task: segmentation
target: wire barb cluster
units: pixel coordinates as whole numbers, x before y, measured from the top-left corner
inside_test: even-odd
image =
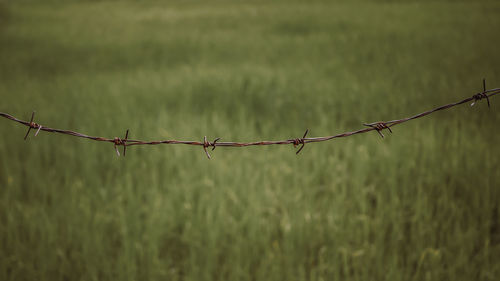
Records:
[[[218,142],[222,138],[217,138],[212,142],[208,141],[205,135],[202,142],[194,141],[171,140],[149,141],[137,140],[129,139],[129,130],[127,129],[124,139],[118,137],[110,138],[98,137],[86,135],[78,132],[58,129],[43,126],[34,122],[35,111],[32,114],[29,122],[19,119],[6,113],[0,112],[0,116],[28,127],[28,131],[24,137],[25,141],[32,129],[36,130],[35,137],[41,131],[63,134],[98,141],[113,143],[116,154],[120,157],[119,146],[123,146],[123,156],[125,156],[127,146],[142,145],[177,144],[193,145],[202,147],[209,160],[212,157],[206,148],[212,147],[212,152],[217,147],[221,146],[226,147],[240,147],[255,146],[292,144],[295,148],[300,145],[300,148],[295,152],[298,154],[302,151],[306,143],[311,143],[328,141],[337,138],[352,136],[352,135],[376,131],[383,138],[385,137],[381,130],[387,129],[392,134],[392,127],[402,123],[428,115],[437,111],[443,110],[472,101],[471,106],[473,106],[479,101],[483,99],[487,100],[488,107],[490,108],[490,102],[489,98],[500,93],[500,88],[486,90],[486,83],[483,78],[483,91],[473,95],[460,101],[448,104],[405,118],[388,121],[381,121],[370,123],[363,123],[367,128],[341,133],[336,135],[320,137],[307,137],[309,130],[308,128],[301,138],[296,138],[284,140],[274,141],[242,142]]]
[[[370,124],[364,123],[363,125],[373,128],[377,131],[382,138],[384,138],[385,137],[383,133],[381,131],[384,129],[388,129],[391,134],[392,132],[392,131],[389,125],[387,125],[387,123],[381,121],[377,121],[379,122],[369,123]]]
[[[34,122],[33,123],[35,113],[33,110],[31,117],[31,119],[28,125],[29,127],[25,136],[24,135],[24,140],[26,140],[32,128],[33,129],[37,129],[35,136],[37,136],[40,131],[42,127],[42,126]]]
[[[294,147],[299,146],[297,145],[301,144],[301,146],[296,152],[296,154],[299,154],[304,147],[306,142],[305,143],[305,139],[309,131],[307,128],[302,138],[297,138],[293,140],[293,143]]]
[[[219,138],[217,138],[211,143],[208,141],[206,136],[204,136],[203,147],[204,150],[209,160],[210,158],[211,160],[211,156],[207,150],[207,147],[212,147],[212,151],[215,150],[215,149],[217,145],[217,141],[221,139]]]
[[[117,137],[116,136],[113,140],[115,150],[118,156],[120,156],[120,153],[117,147],[118,146],[123,146],[123,156],[127,155],[126,154],[127,141],[129,133],[129,129],[127,129],[125,137],[123,140]]]
[[[490,108],[490,104],[489,97],[486,93],[486,83],[484,78],[483,81],[483,92],[475,94],[473,97],[474,98],[474,102],[470,104],[472,105],[470,106],[474,106],[477,101],[479,101],[484,98],[487,100],[488,108]]]

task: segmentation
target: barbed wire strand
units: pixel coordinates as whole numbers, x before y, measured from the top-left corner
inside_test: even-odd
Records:
[[[31,130],[36,130],[35,137],[41,131],[61,134],[98,141],[113,143],[116,154],[120,157],[119,146],[123,146],[123,157],[126,153],[127,146],[144,145],[175,144],[193,145],[202,147],[208,159],[212,159],[207,149],[212,146],[212,152],[217,147],[238,147],[291,144],[295,147],[300,146],[296,153],[299,154],[307,143],[312,143],[328,141],[337,138],[346,137],[376,130],[383,139],[384,137],[382,130],[386,129],[392,133],[391,127],[428,115],[435,112],[451,108],[472,101],[471,106],[474,106],[479,101],[483,99],[487,100],[488,108],[490,104],[489,98],[500,93],[500,88],[486,90],[485,80],[483,78],[483,91],[473,95],[460,101],[444,105],[406,118],[387,121],[381,121],[370,123],[363,123],[367,128],[351,131],[329,136],[317,137],[306,137],[309,131],[308,128],[301,138],[296,138],[283,140],[271,141],[241,142],[219,142],[220,138],[216,138],[213,142],[208,141],[205,135],[202,141],[163,140],[155,141],[148,141],[129,139],[129,130],[126,131],[125,138],[122,139],[118,137],[110,138],[91,136],[74,131],[51,128],[34,122],[35,112],[32,113],[31,118],[29,122],[19,119],[6,113],[0,112],[0,116],[29,127],[24,138],[26,140]]]

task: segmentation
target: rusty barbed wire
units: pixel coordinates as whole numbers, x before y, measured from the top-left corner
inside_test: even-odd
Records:
[[[451,103],[405,118],[388,121],[381,121],[369,123],[363,123],[367,128],[351,131],[329,136],[317,137],[306,137],[310,129],[307,129],[301,138],[295,138],[283,140],[273,141],[241,142],[218,142],[222,138],[217,138],[211,142],[207,140],[207,136],[204,137],[202,142],[196,141],[168,140],[148,141],[129,139],[129,130],[126,131],[125,138],[122,139],[118,137],[110,138],[91,136],[74,131],[51,128],[34,122],[35,112],[32,113],[31,118],[29,122],[19,119],[6,113],[0,112],[0,116],[29,127],[24,139],[26,140],[31,130],[36,130],[35,137],[41,131],[56,133],[98,141],[113,143],[116,154],[120,157],[119,146],[123,146],[123,156],[125,156],[127,147],[137,145],[179,144],[201,146],[203,149],[208,159],[212,159],[207,149],[212,146],[212,152],[217,147],[238,147],[291,144],[295,147],[300,146],[296,153],[299,154],[307,143],[312,143],[328,141],[337,138],[346,137],[376,130],[383,139],[384,137],[382,130],[386,129],[392,133],[391,127],[412,120],[423,117],[432,113],[473,101],[470,106],[474,106],[479,101],[483,99],[487,100],[488,109],[490,106],[490,102],[489,98],[500,93],[500,88],[486,90],[485,80],[483,78],[483,91],[457,102]]]

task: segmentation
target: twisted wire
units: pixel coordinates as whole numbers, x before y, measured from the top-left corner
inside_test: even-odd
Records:
[[[35,137],[41,131],[56,133],[97,141],[113,143],[117,155],[120,156],[118,146],[123,146],[123,156],[125,156],[127,146],[144,145],[179,144],[201,146],[209,160],[211,157],[207,149],[211,146],[213,151],[216,147],[239,147],[292,144],[294,147],[301,146],[295,153],[299,154],[307,143],[314,143],[327,141],[338,138],[347,137],[372,131],[377,131],[381,137],[384,137],[382,130],[387,129],[392,133],[391,127],[416,119],[426,116],[435,112],[448,109],[465,103],[472,102],[471,107],[479,101],[483,99],[487,100],[488,107],[490,107],[490,102],[489,98],[500,93],[500,88],[486,90],[485,82],[483,79],[483,91],[457,102],[446,104],[435,108],[409,117],[387,121],[381,121],[370,123],[363,123],[368,128],[345,132],[329,136],[315,137],[306,137],[309,131],[308,128],[301,138],[292,138],[283,140],[246,142],[221,142],[219,137],[212,142],[208,141],[206,135],[202,141],[172,140],[167,140],[147,141],[143,140],[129,139],[129,130],[126,131],[125,138],[122,139],[117,137],[111,138],[92,136],[74,131],[58,129],[45,126],[34,122],[35,112],[32,113],[30,122],[24,121],[4,112],[0,112],[0,116],[28,127],[28,130],[24,138],[26,140],[31,130],[36,130]]]

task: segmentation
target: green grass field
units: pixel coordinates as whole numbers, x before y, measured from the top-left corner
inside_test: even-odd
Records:
[[[209,161],[200,147],[176,145],[130,147],[125,158],[116,156],[113,145],[42,132],[23,141],[26,128],[4,118],[0,122],[0,280],[449,280],[496,280],[500,274],[500,98],[494,97],[489,111],[485,100],[473,107],[464,105],[398,126],[382,140],[375,132],[308,146],[296,157],[293,146],[217,148]],[[494,1],[385,3],[381,2],[206,1],[70,2],[0,2],[0,110],[26,120],[36,110],[36,123],[106,137],[122,136],[130,128],[132,138],[202,140],[204,136],[230,141],[274,140],[300,137],[308,127],[310,136],[321,136],[359,129],[363,123],[405,117],[480,92],[485,77],[489,88],[500,87],[500,3]]]

